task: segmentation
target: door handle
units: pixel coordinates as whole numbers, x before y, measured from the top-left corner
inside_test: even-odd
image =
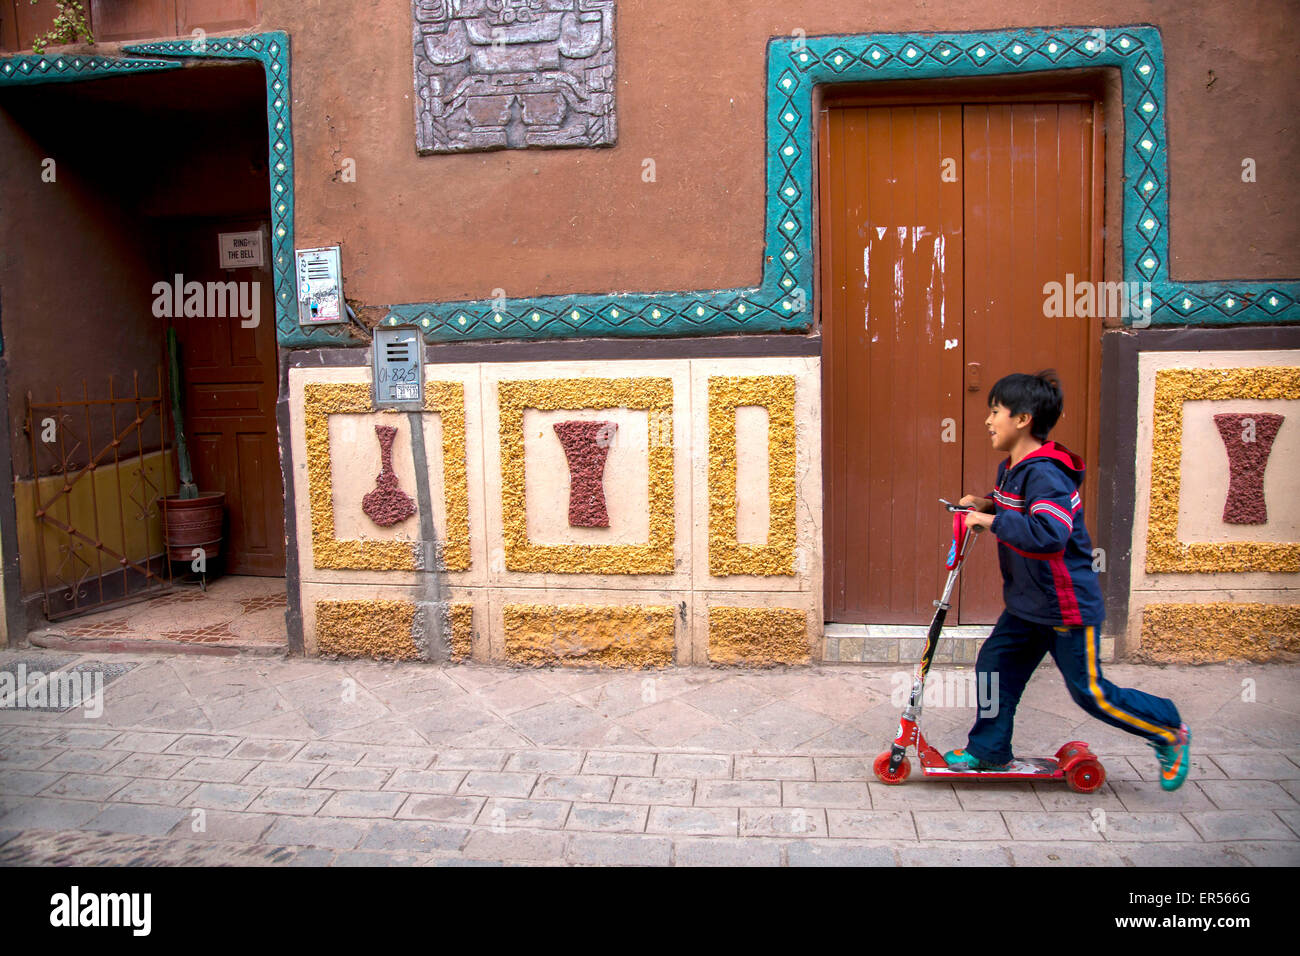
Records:
[[[978,392],[981,388],[981,364],[973,362],[966,365],[966,369],[967,389],[972,392]]]

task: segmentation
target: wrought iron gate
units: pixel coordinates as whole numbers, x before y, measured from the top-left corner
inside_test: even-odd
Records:
[[[108,380],[108,399],[92,399],[83,378],[81,399],[64,398],[56,385],[54,402],[34,402],[28,391],[26,426],[30,440],[37,561],[46,618],[55,620],[149,597],[172,587],[171,568],[166,556],[158,497],[165,494],[169,470],[162,368],[157,369],[157,394],[142,395],[138,372],[133,376],[130,395],[116,396],[112,376]],[[97,479],[97,473],[112,469],[110,479]]]

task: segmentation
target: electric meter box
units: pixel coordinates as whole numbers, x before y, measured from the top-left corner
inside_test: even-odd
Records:
[[[423,345],[421,333],[415,326],[396,327],[380,326],[373,331],[373,355],[374,403],[376,408],[394,408],[415,411],[423,410]]]
[[[342,282],[339,246],[296,250],[296,265],[297,295],[300,327],[346,323],[346,306],[342,292]]]

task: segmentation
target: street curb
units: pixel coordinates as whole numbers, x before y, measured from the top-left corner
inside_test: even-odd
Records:
[[[36,632],[28,635],[29,644],[43,649],[92,653],[160,653],[223,657],[250,657],[273,658],[286,656],[287,648],[258,645],[236,644],[207,645],[165,640],[84,638],[74,638],[47,632]]]

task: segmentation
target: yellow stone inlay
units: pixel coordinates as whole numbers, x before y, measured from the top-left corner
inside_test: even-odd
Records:
[[[711,663],[768,666],[783,664],[808,664],[811,658],[808,634],[809,628],[807,611],[796,608],[755,608],[714,606],[708,609],[708,655]]]
[[[337,540],[335,532],[328,418],[334,414],[365,413],[374,412],[370,385],[349,383],[312,383],[305,386],[304,418],[311,517],[313,561],[315,568],[341,570],[417,570],[418,543],[403,541]],[[442,570],[457,571],[469,570],[471,562],[469,527],[464,385],[460,381],[425,382],[425,412],[436,412],[441,416],[445,527],[441,544]]]
[[[368,658],[405,661],[421,659],[413,634],[416,605],[409,601],[317,601],[316,606],[316,635],[318,651],[321,656],[334,656],[348,658]]]
[[[1146,567],[1147,573],[1170,572],[1300,572],[1300,543],[1239,542],[1180,542],[1177,537],[1182,458],[1182,403],[1193,401],[1300,399],[1300,369],[1282,366],[1226,369],[1164,369],[1157,372],[1154,393],[1152,463]]]
[[[617,574],[673,573],[674,567],[674,471],[672,425],[673,393],[671,378],[584,378],[500,381],[498,388],[505,566],[509,571]],[[584,545],[580,544],[546,545],[529,542],[527,530],[523,414],[526,407],[544,410],[571,410],[623,408],[648,410],[648,441],[649,541],[645,544]]]
[[[450,641],[451,659],[454,661],[467,660],[471,657],[473,608],[472,602],[454,602],[450,605],[449,612],[451,630]]]
[[[711,575],[793,575],[795,571],[796,519],[796,478],[795,379],[794,375],[741,377],[710,376],[708,385],[709,401],[709,568]],[[740,544],[737,539],[737,514],[736,409],[740,406],[762,406],[768,410],[769,527],[767,545]]]
[[[670,666],[674,661],[676,607],[668,606],[614,605],[556,605],[510,604],[503,607],[506,660],[517,664],[632,668]]]
[[[403,600],[316,601],[316,634],[318,653],[322,656],[407,661],[424,659],[416,639],[417,607],[416,602]],[[469,602],[452,602],[448,607],[450,655],[452,660],[463,660],[470,656],[473,605]]]
[[[1239,659],[1260,662],[1300,652],[1300,605],[1277,605],[1257,603],[1222,603],[1197,604],[1153,604],[1143,608],[1139,659],[1173,663],[1202,663]]]

